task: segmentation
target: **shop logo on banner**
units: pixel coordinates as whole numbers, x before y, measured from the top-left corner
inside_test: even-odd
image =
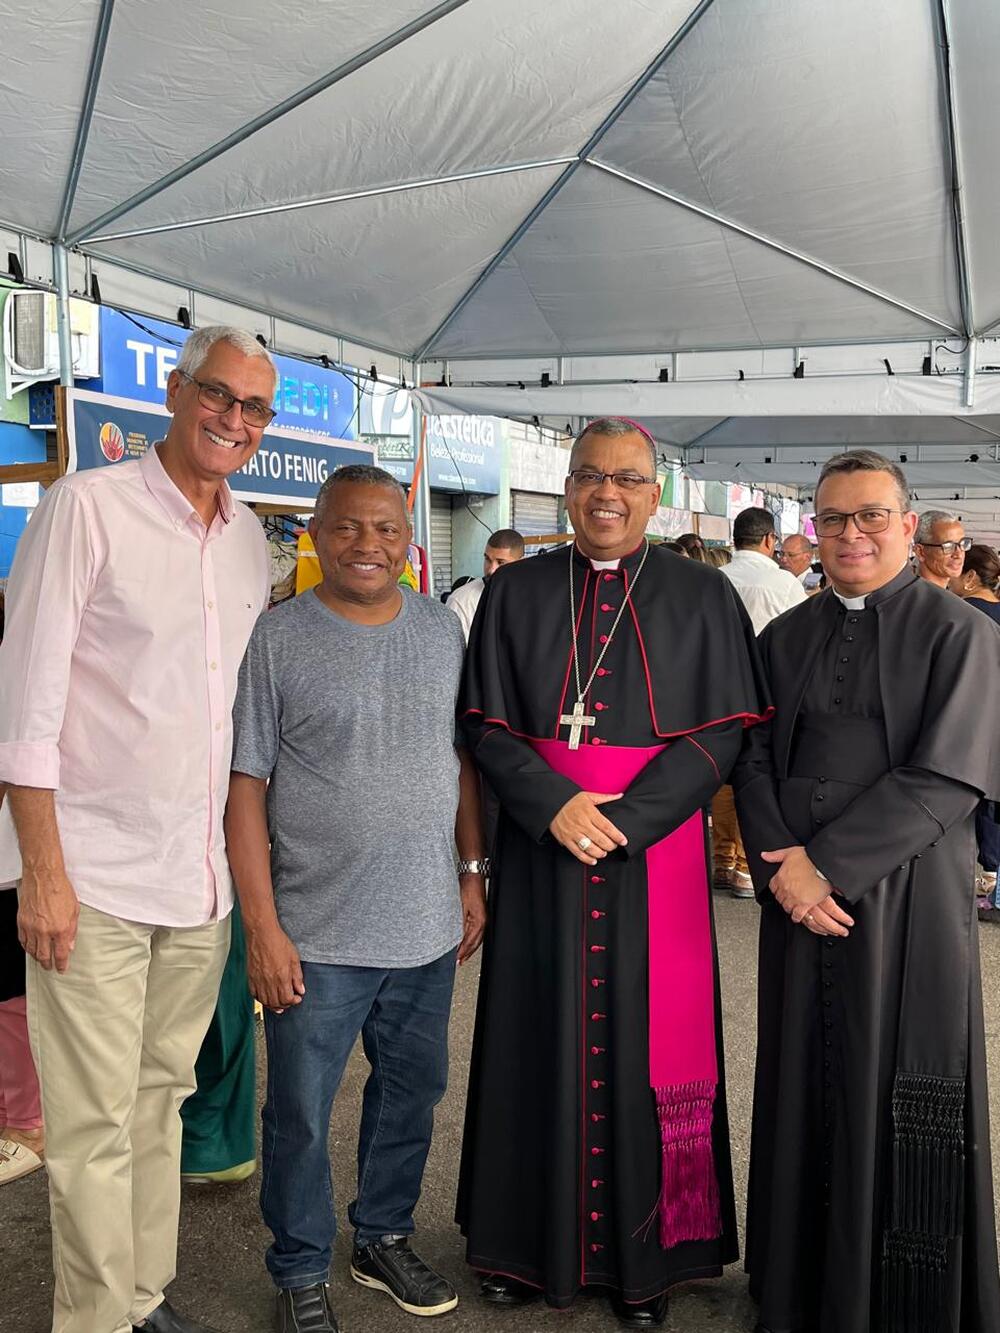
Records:
[[[99,436],[99,441],[101,450],[105,458],[112,463],[122,460],[125,450],[125,441],[123,433],[119,426],[112,422],[106,422],[101,425]]]

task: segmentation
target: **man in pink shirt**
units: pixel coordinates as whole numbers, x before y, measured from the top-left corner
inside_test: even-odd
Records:
[[[267,351],[241,330],[215,326],[191,335],[168,381],[166,403],[173,416],[166,438],[139,460],[67,476],[49,490],[20,542],[7,591],[6,631],[0,651],[0,783],[5,783],[23,860],[18,927],[28,958],[28,1020],[46,1120],[55,1275],[53,1333],[124,1333],[141,1326],[158,1333],[206,1333],[206,1326],[175,1312],[162,1294],[175,1272],[180,1183],[181,1103],[195,1088],[193,1066],[212,1014],[228,949],[232,888],[221,827],[230,769],[232,707],[240,664],[255,618],[266,607],[269,579],[265,540],[254,514],[233,500],[226,479],[252,457],[270,420],[277,371]]]

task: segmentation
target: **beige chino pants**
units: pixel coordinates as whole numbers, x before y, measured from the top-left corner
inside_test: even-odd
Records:
[[[52,1333],[126,1333],[162,1301],[164,1289],[175,1275],[180,1193],[181,1104],[195,1089],[194,1064],[213,1013],[229,945],[229,920],[186,929],[133,924],[81,905],[78,935],[67,973],[47,971],[28,959],[27,996],[30,1040],[40,1082],[45,1123],[55,1283]]]

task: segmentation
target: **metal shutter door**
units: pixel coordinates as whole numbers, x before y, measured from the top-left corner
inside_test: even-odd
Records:
[[[431,555],[433,575],[433,594],[438,595],[443,591],[450,590],[452,583],[452,501],[449,495],[431,491],[430,501]]]
[[[552,535],[565,530],[565,522],[560,522],[560,496],[519,491],[511,491],[512,512],[512,525],[523,537]]]

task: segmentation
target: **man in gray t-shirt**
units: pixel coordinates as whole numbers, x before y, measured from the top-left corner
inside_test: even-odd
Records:
[[[278,1332],[336,1330],[326,1288],[335,1229],[327,1144],[331,1103],[358,1032],[371,1065],[360,1126],[358,1194],[348,1213],[356,1231],[351,1273],[357,1282],[386,1292],[410,1314],[440,1314],[458,1304],[454,1288],[408,1248],[436,1106],[446,1086],[448,1022],[455,966],[476,951],[486,919],[477,777],[468,756],[455,746],[454,712],[464,649],[460,624],[439,602],[397,587],[410,533],[402,492],[390,474],[365,465],[336,471],[320,490],[311,529],[324,579],[320,586],[259,619],[244,660],[235,710],[233,775],[226,821],[228,850],[244,916],[251,990],[264,1006],[269,1074],[264,1118],[262,1209],[274,1237],[266,1262],[278,1289]]]

